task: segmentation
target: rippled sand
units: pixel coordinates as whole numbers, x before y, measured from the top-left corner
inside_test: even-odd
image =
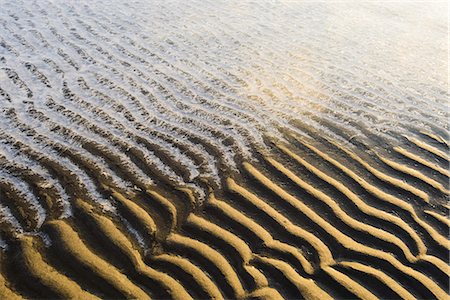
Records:
[[[52,1],[0,1],[0,299],[225,299],[418,299],[449,299],[449,215],[448,40],[448,4],[444,2],[376,2],[224,1]]]

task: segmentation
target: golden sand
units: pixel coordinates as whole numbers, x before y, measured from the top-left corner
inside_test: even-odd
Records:
[[[279,143],[274,146],[280,154],[262,155],[260,163],[243,162],[241,166],[242,176],[225,178],[225,191],[217,193],[212,189],[205,203],[182,218],[171,199],[153,190],[144,190],[142,194],[148,197],[135,201],[139,195],[126,195],[111,187],[103,185],[118,204],[119,212],[128,218],[141,235],[151,239],[151,248],[145,248],[123,221],[110,212],[106,213],[90,200],[75,199],[76,215],[91,232],[85,231],[75,223],[61,220],[46,220],[46,230],[57,248],[44,246],[39,237],[24,235],[19,238],[18,246],[21,262],[27,273],[27,278],[31,278],[60,298],[81,299],[97,299],[105,296],[104,291],[84,290],[85,282],[79,283],[61,268],[51,264],[59,254],[65,256],[93,278],[100,278],[125,298],[144,299],[157,298],[164,294],[173,299],[194,299],[200,295],[212,299],[282,299],[295,293],[306,299],[331,299],[335,297],[332,287],[326,286],[316,276],[325,274],[350,295],[363,299],[379,299],[380,289],[388,289],[392,294],[404,299],[414,299],[418,296],[400,281],[405,279],[417,281],[422,289],[439,300],[449,297],[442,285],[415,266],[420,263],[441,274],[450,274],[450,268],[444,258],[429,254],[429,243],[423,238],[424,234],[443,249],[450,249],[449,239],[423,217],[432,218],[446,228],[450,228],[450,223],[446,217],[432,209],[425,209],[419,215],[420,208],[401,195],[380,188],[379,182],[393,186],[415,197],[425,206],[434,200],[426,191],[403,180],[372,164],[345,147],[332,143],[338,151],[353,161],[352,165],[345,164],[306,141],[294,138],[318,160],[328,163],[343,176],[382,203],[407,214],[407,219],[370,203],[322,164],[318,165],[292,145]],[[413,176],[439,192],[447,192],[443,185],[412,168],[378,154],[375,158],[392,168]],[[393,151],[447,177],[449,172],[424,157],[397,146]],[[22,299],[22,293],[9,283],[7,276],[0,274],[0,296],[10,299]],[[315,201],[328,208],[326,215],[316,211],[303,199],[295,196],[292,189],[305,192]],[[196,195],[188,188],[178,188],[191,208],[199,205]],[[347,211],[345,203],[350,203],[373,222],[365,222]],[[281,274],[283,282],[289,282],[296,290],[287,291],[274,284],[274,274]],[[352,255],[342,258],[334,253],[336,245],[365,259],[352,260]],[[435,155],[441,154],[418,140],[408,139],[415,145]],[[383,220],[399,230],[393,231],[375,226],[377,220]],[[379,288],[373,290],[363,282],[372,278],[379,283]],[[158,291],[153,289],[137,278],[145,278],[159,287]],[[326,236],[301,224],[311,224],[322,229]],[[364,233],[365,239],[348,233],[347,228]],[[142,204],[144,199],[157,209],[150,211]],[[324,185],[338,191],[342,198],[328,192]],[[120,265],[108,260],[111,255],[123,261]],[[345,227],[334,225],[333,218],[339,219]],[[383,250],[385,244],[391,245],[392,252]],[[106,253],[112,245],[117,253]],[[185,283],[194,282],[197,290]],[[161,229],[161,221],[170,228]],[[52,260],[46,261],[46,255],[52,255]],[[373,244],[365,245],[367,237]],[[96,237],[84,240],[85,235]],[[98,242],[102,247],[91,247]],[[365,277],[354,277],[355,272]],[[284,213],[288,205],[290,214]],[[384,262],[379,267],[377,261]]]

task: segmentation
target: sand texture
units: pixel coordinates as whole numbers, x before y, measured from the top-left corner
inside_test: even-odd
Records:
[[[41,1],[0,1],[0,299],[449,299],[450,160],[449,149],[447,3],[252,1]]]

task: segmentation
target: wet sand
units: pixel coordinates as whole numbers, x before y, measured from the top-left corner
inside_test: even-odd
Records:
[[[423,26],[415,24],[423,4],[312,4],[281,1],[277,3],[162,2],[121,4],[117,2],[54,3],[17,1],[5,4],[0,16],[0,273],[0,299],[410,299],[447,299],[449,295],[449,164],[448,95],[441,67],[428,57],[443,63],[446,52],[442,43],[446,36],[438,4],[422,16]],[[411,35],[396,36],[407,29]],[[413,49],[406,56],[402,47]]]

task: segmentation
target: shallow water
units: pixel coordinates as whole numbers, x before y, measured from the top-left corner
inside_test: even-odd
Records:
[[[237,234],[211,199],[213,193],[265,227],[282,220],[273,214],[259,219],[244,200],[226,182],[230,176],[272,206],[296,228],[312,232],[334,252],[335,259],[362,261],[381,270],[405,286],[414,286],[416,279],[402,279],[424,273],[438,285],[434,287],[423,278],[411,296],[439,298],[448,287],[444,265],[448,258],[448,223],[442,220],[448,213],[448,2],[396,2],[206,1],[58,1],[0,1],[0,247],[5,258],[14,253],[28,253],[28,236],[33,236],[31,245],[46,245],[46,259],[62,271],[71,269],[54,258],[53,243],[61,243],[58,233],[67,221],[91,250],[99,251],[92,241],[90,225],[82,225],[92,211],[76,199],[83,199],[97,214],[108,216],[131,243],[162,272],[171,274],[183,285],[185,278],[162,262],[156,263],[158,255],[177,253],[183,234],[204,242],[197,216],[216,222],[209,211],[216,211],[225,229],[240,237],[255,253],[251,238]],[[299,275],[314,279],[318,286],[336,297],[371,296],[363,289],[317,263],[316,250],[302,244],[289,228],[286,243],[309,253],[306,257],[317,271],[316,278],[288,260],[289,268],[258,258],[256,265],[283,297],[306,296],[288,282]],[[337,233],[338,242],[331,242],[319,217],[360,243],[390,254],[406,266],[425,255],[415,268],[416,275],[399,267],[385,267],[377,255],[365,253],[353,260],[347,244],[335,247],[345,238]],[[43,279],[33,288],[13,275],[21,260],[1,267],[7,282],[26,297],[69,297]],[[104,287],[99,290],[79,278],[81,270],[65,274],[91,293],[105,298],[128,295],[118,287],[110,295]],[[262,286],[253,287],[239,269],[237,275],[244,283],[242,288],[218,286],[226,298],[263,290]],[[367,289],[381,297],[409,295],[380,279]],[[354,279],[363,266],[345,264],[337,269]],[[298,199],[313,211],[302,221],[292,212],[304,209],[296,204]],[[292,265],[295,274],[276,283],[274,268],[287,275]],[[267,181],[258,181],[247,162],[267,176]],[[273,239],[286,239],[286,234],[274,229]],[[154,288],[137,280],[145,292],[152,294]],[[149,235],[149,219],[154,219],[156,231]],[[113,264],[121,259],[97,254]],[[272,182],[297,200],[293,200],[273,187]],[[258,255],[281,259],[270,251]],[[208,294],[198,294],[187,288],[192,297],[202,297]],[[202,270],[215,279],[216,271]],[[205,244],[221,249],[207,238]],[[383,284],[389,286],[392,292],[383,292]],[[130,200],[121,201],[120,194]]]

